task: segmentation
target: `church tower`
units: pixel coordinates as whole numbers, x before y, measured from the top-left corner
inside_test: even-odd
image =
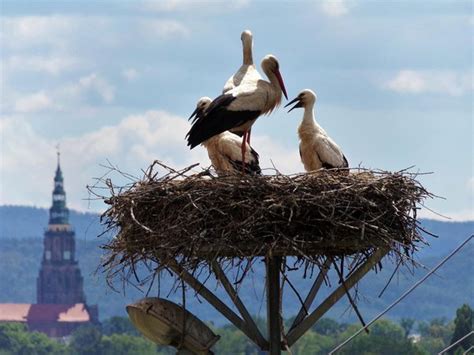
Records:
[[[37,281],[37,304],[61,304],[66,305],[80,303],[85,303],[85,297],[83,289],[83,280],[78,263],[75,259],[75,235],[73,229],[69,223],[69,211],[66,205],[66,194],[64,188],[64,184],[63,177],[60,165],[60,154],[58,151],[58,156],[57,167],[54,179],[54,189],[52,195],[52,206],[49,212],[49,223],[44,235],[44,249],[40,272]]]

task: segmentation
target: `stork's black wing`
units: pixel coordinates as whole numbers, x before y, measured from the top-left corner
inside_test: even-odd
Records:
[[[258,154],[255,150],[251,149],[251,153],[254,159],[250,162],[246,162],[244,167],[244,171],[243,171],[245,174],[254,175],[261,175],[261,169],[259,165]],[[236,171],[242,171],[242,162],[241,160],[233,160],[228,157],[229,161],[233,167]]]
[[[321,160],[322,164],[322,167],[325,169],[343,168],[348,168],[348,163],[347,159],[343,154],[343,162],[342,166],[335,166],[329,163],[325,162],[320,159]],[[317,156],[320,158],[319,155]],[[347,172],[348,174],[348,171]]]
[[[344,168],[348,168],[349,166],[347,158],[343,155],[343,157],[344,163],[342,167]]]
[[[239,126],[260,116],[260,111],[234,111],[228,109],[229,105],[237,98],[230,94],[224,94],[216,98],[210,105],[204,115],[195,122],[186,136],[188,144],[191,149],[208,139],[218,134]]]

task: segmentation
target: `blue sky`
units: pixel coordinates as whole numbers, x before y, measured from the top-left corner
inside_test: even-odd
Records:
[[[85,187],[106,171],[100,165],[107,160],[136,175],[156,158],[180,167],[196,162],[208,165],[206,153],[200,146],[189,152],[183,138],[189,127],[186,120],[200,96],[218,96],[227,78],[241,65],[241,30],[250,29],[254,34],[254,57],[257,64],[268,52],[278,56],[290,99],[303,89],[311,87],[317,94],[316,118],[343,149],[351,165],[388,170],[399,170],[415,165],[414,171],[434,172],[420,179],[431,191],[446,198],[427,202],[430,208],[458,220],[474,219],[473,106],[472,58],[474,21],[471,1],[296,1],[292,2],[239,0],[234,2],[165,0],[159,1],[93,1],[1,1],[1,106],[0,203],[49,206],[55,162],[55,145],[60,142],[69,206],[83,210],[104,208],[99,204],[89,204]],[[253,129],[253,146],[261,154],[261,166],[272,167],[272,162],[285,173],[301,172],[303,168],[299,160],[296,129],[303,112],[296,110],[289,114],[281,108],[270,116],[259,119]],[[434,217],[424,210],[423,215]]]

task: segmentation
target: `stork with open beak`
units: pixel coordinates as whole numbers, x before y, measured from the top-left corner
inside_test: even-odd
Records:
[[[237,129],[244,132],[241,148],[241,152],[242,162],[245,162],[246,143],[249,143],[249,130],[260,115],[269,113],[280,104],[282,93],[288,98],[282,77],[279,70],[279,64],[277,58],[272,55],[267,55],[262,61],[261,66],[269,81],[261,79],[253,81],[247,81],[213,100],[203,115],[196,120],[186,136],[188,144],[191,149],[210,138],[225,131]]]
[[[285,106],[286,107],[292,104],[296,103],[288,112],[300,107],[304,108],[304,113],[302,121],[298,129],[298,133],[300,140],[299,148],[301,160],[307,172],[317,170],[323,168],[327,169],[336,168],[348,168],[348,162],[339,146],[329,137],[325,131],[316,121],[314,115],[314,107],[317,97],[313,91],[307,89],[302,91],[299,95]]]
[[[261,174],[261,170],[259,164],[259,155],[255,150],[239,136],[230,132],[226,131],[214,136],[202,142],[202,145],[207,149],[209,158],[218,175],[223,175],[237,172],[243,167],[243,173],[248,174]],[[197,103],[195,111],[191,115],[189,119],[200,119],[205,113],[212,101],[209,97],[202,97]],[[241,159],[241,145],[246,144],[245,165]]]

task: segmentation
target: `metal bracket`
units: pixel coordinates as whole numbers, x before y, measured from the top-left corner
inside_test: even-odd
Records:
[[[315,324],[315,322],[321,318],[329,309],[343,297],[346,292],[346,288],[350,289],[382,259],[389,251],[389,249],[378,249],[356,270],[344,281],[344,285],[341,285],[334,291],[309,315],[302,320],[301,323],[294,328],[290,330],[286,336],[288,344],[290,347]]]
[[[268,349],[269,345],[268,341],[264,338],[253,319],[238,295],[235,289],[230,282],[226,276],[224,272],[216,261],[211,262],[211,266],[217,278],[222,284],[227,293],[234,304],[239,311],[244,320],[245,324],[248,329],[252,334],[251,340],[255,342],[261,349]]]

